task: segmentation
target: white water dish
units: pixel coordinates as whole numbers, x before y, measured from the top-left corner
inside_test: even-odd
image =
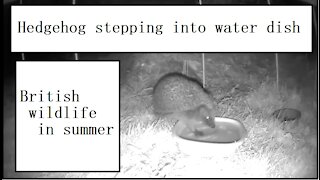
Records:
[[[197,135],[188,129],[184,123],[180,122],[177,123],[174,128],[174,133],[180,149],[185,153],[190,155],[209,156],[225,156],[235,152],[236,149],[243,143],[245,138],[247,135],[247,131],[244,126],[240,121],[233,119],[228,118],[216,117],[215,120],[216,128],[205,127],[198,129],[201,133],[201,135]]]

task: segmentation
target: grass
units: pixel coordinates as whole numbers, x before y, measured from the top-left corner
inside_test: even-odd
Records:
[[[261,79],[257,78],[248,83],[243,81],[245,75],[237,75],[241,80],[232,83],[229,87],[222,87],[224,94],[220,94],[218,105],[221,111],[221,116],[237,119],[243,122],[249,133],[243,144],[239,147],[235,153],[227,157],[219,157],[219,155],[212,155],[212,157],[192,156],[185,153],[181,150],[172,133],[173,122],[168,121],[168,119],[155,117],[152,112],[151,100],[152,96],[135,96],[129,101],[124,102],[120,106],[133,111],[129,113],[122,111],[122,114],[127,114],[121,118],[122,127],[121,142],[122,151],[121,158],[122,163],[121,172],[115,175],[115,177],[135,177],[154,178],[175,177],[186,178],[190,177],[233,178],[313,178],[317,176],[317,129],[309,126],[304,122],[316,120],[316,111],[310,111],[304,112],[298,123],[294,122],[281,123],[275,119],[270,115],[274,110],[284,107],[289,107],[296,108],[300,110],[308,109],[303,101],[301,92],[295,89],[290,89],[283,87],[278,90],[272,80],[266,78],[261,84]],[[247,88],[248,92],[243,93],[241,88],[237,88],[241,82],[248,84],[253,88]],[[149,88],[144,81],[139,81],[143,83],[136,86]],[[127,94],[122,94],[121,97],[130,96]],[[219,88],[210,90],[217,92]],[[138,103],[140,110],[136,108]]]
[[[174,71],[181,72],[184,60],[190,60],[189,64],[194,76],[201,77],[201,54],[166,54],[162,53],[158,54],[142,53],[144,54],[134,54],[131,60],[135,62],[131,72],[127,74],[126,82],[121,84],[121,171],[117,173],[43,173],[33,174],[29,173],[13,174],[14,165],[12,148],[14,141],[13,129],[4,129],[6,145],[10,145],[5,161],[9,170],[5,169],[6,176],[12,177],[73,178],[162,178],[166,177],[189,178],[281,178],[315,178],[317,174],[317,126],[313,123],[317,121],[317,103],[315,99],[305,97],[303,91],[297,89],[281,86],[280,91],[276,88],[272,74],[272,64],[269,59],[263,60],[257,54],[207,54],[206,79],[208,89],[213,93],[212,99],[217,105],[221,112],[220,116],[238,119],[244,124],[248,131],[248,135],[243,144],[231,155],[222,157],[218,154],[204,157],[200,155],[189,155],[182,150],[171,131],[175,122],[164,117],[157,117],[153,114],[152,103],[152,86],[161,75]],[[298,123],[289,122],[284,124],[279,122],[270,116],[273,111],[284,106],[298,109],[302,112],[302,116]],[[10,119],[9,123],[14,122],[12,112],[5,112],[5,119]],[[11,123],[10,128],[14,127]]]

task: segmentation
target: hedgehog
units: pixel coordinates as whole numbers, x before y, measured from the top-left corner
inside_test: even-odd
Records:
[[[169,115],[170,117],[180,121],[187,127],[190,132],[194,133],[195,136],[202,136],[205,134],[201,131],[206,128],[215,128],[214,117],[212,117],[210,110],[207,106],[202,104],[203,105],[198,106],[197,108],[185,111],[172,113],[173,114]]]
[[[201,133],[196,129],[200,126],[205,126],[213,128],[215,127],[214,120],[213,112],[214,106],[211,100],[209,92],[204,89],[199,82],[193,79],[182,74],[176,73],[171,73],[166,75],[159,79],[153,90],[153,106],[155,114],[162,115],[167,115],[176,119],[183,122],[195,135],[201,135]]]

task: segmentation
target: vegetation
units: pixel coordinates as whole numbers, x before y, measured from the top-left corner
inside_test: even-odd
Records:
[[[115,54],[113,59],[121,59],[121,172],[115,173],[14,173],[14,164],[14,126],[5,123],[14,122],[14,111],[7,111],[4,115],[4,126],[9,128],[4,128],[4,149],[7,153],[4,160],[6,177],[41,178],[106,178],[115,177],[158,178],[169,177],[186,178],[191,177],[226,178],[315,178],[317,174],[317,101],[316,97],[317,89],[314,89],[316,67],[305,54],[279,54],[280,80],[280,88],[276,87],[274,54],[233,54],[226,53],[218,54],[205,54],[206,78],[206,88],[212,93],[212,101],[216,103],[221,113],[217,116],[233,118],[242,122],[248,131],[248,135],[243,144],[232,154],[225,156],[218,154],[213,154],[209,156],[187,154],[179,146],[176,139],[171,130],[175,122],[165,117],[158,117],[153,114],[152,103],[152,87],[162,75],[171,72],[182,72],[184,63],[188,60],[188,75],[202,81],[202,59],[201,54],[191,53],[182,54],[166,53],[153,54],[149,53],[141,53],[127,54]],[[294,108],[300,110],[303,116],[298,120],[281,123],[271,116],[272,112],[283,107]],[[14,84],[7,84],[6,96],[14,100]],[[11,101],[5,108],[14,107],[14,101]],[[13,83],[15,81],[11,80],[7,82]]]
[[[182,71],[184,60],[189,60],[189,67],[192,71],[191,76],[201,77],[201,54],[135,54],[140,59],[135,61],[135,66],[126,82],[122,84],[121,105],[121,128],[122,132],[121,139],[122,152],[121,157],[121,171],[113,177],[211,177],[215,178],[224,177],[236,178],[240,177],[267,178],[315,178],[317,173],[317,128],[311,125],[316,121],[316,101],[309,103],[310,98],[304,99],[304,89],[288,88],[288,84],[284,84],[278,89],[275,82],[274,73],[275,65],[272,61],[272,56],[256,54],[206,54],[206,73],[207,88],[212,94],[212,98],[218,105],[222,116],[237,119],[243,122],[249,133],[243,144],[231,156],[223,157],[216,153],[209,157],[187,155],[180,149],[171,131],[174,123],[166,118],[157,117],[153,114],[151,102],[152,96],[152,86],[161,75],[174,71]],[[291,107],[302,111],[302,116],[298,121],[281,122],[271,116],[272,112],[283,107]]]

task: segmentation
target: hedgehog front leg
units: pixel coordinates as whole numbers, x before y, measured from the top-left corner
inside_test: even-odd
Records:
[[[193,131],[192,131],[196,137],[203,136],[204,136],[204,133],[203,132],[196,129]]]

